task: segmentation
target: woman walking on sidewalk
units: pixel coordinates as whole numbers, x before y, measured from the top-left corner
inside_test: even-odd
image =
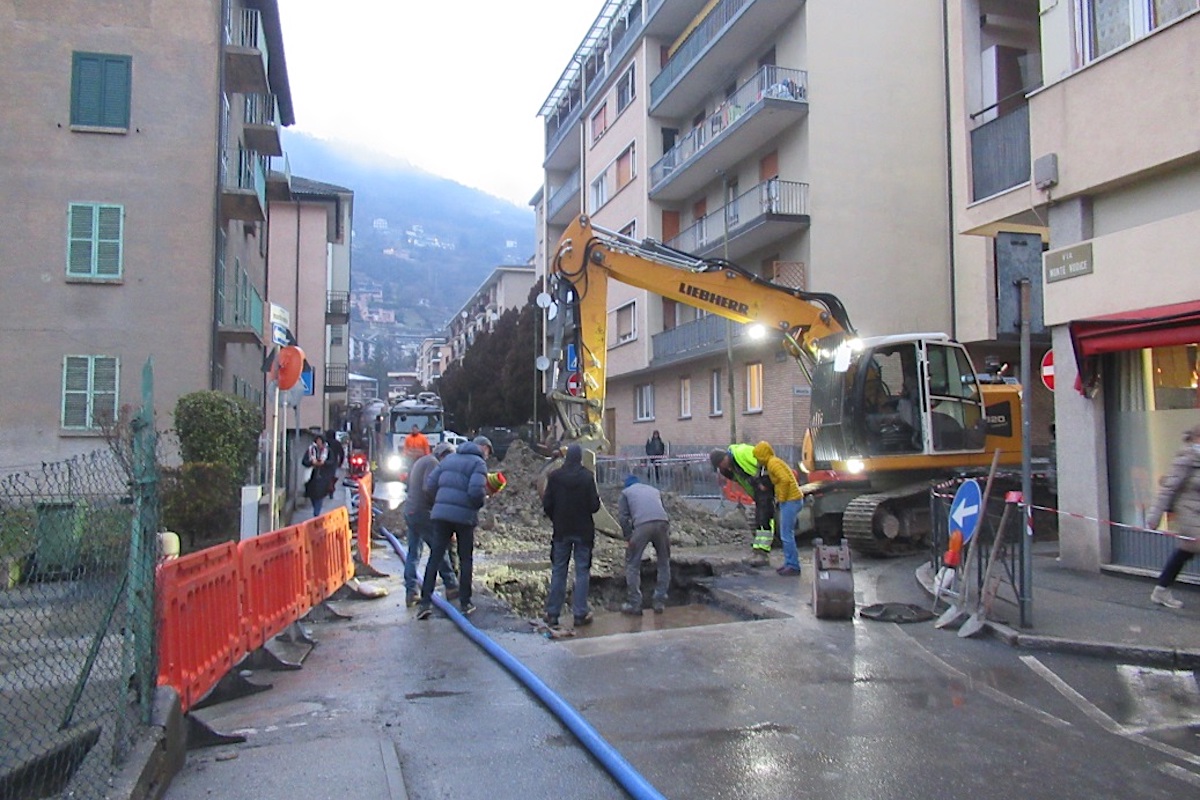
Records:
[[[1169,588],[1187,562],[1200,551],[1200,424],[1184,434],[1185,447],[1176,454],[1170,470],[1160,481],[1161,488],[1147,518],[1147,527],[1156,530],[1165,512],[1175,513],[1178,532],[1181,536],[1177,547],[1166,562],[1151,596],[1152,602],[1171,608],[1181,608],[1184,604],[1170,592]]]

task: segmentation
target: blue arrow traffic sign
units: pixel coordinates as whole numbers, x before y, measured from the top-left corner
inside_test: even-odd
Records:
[[[951,533],[955,530],[961,531],[963,544],[966,544],[974,533],[980,516],[982,512],[982,497],[978,482],[974,480],[967,480],[960,485],[950,506],[949,519],[949,529]]]

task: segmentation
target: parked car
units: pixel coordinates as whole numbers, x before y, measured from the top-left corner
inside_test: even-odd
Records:
[[[461,444],[469,441],[468,438],[452,431],[445,431],[443,434],[443,441],[453,445],[456,447]]]

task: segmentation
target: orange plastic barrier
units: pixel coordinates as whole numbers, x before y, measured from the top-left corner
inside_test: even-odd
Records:
[[[754,505],[754,501],[736,481],[730,480],[718,473],[717,477],[724,497],[728,500],[735,503],[749,505]]]
[[[162,563],[157,574],[158,604],[159,685],[172,685],[179,694],[184,712],[203,697],[246,653],[241,614],[242,582],[240,578],[238,552],[234,543],[229,542]]]
[[[310,604],[315,605],[331,595],[354,575],[354,566],[351,550],[351,534],[347,509],[341,507],[316,519],[307,521],[300,526],[305,530],[308,544],[308,570],[307,579]]]
[[[370,564],[371,540],[372,510],[371,496],[373,489],[373,478],[370,472],[357,480],[359,496],[358,503],[357,528],[357,541],[359,558],[365,566]]]
[[[256,649],[304,615],[311,606],[307,567],[308,545],[306,523],[281,529],[241,541],[237,546],[241,571],[240,577],[243,585],[241,616],[247,651]]]

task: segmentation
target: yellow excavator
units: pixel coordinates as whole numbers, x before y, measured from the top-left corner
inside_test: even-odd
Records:
[[[699,258],[649,239],[641,241],[593,225],[582,215],[565,230],[549,270],[547,292],[539,304],[556,309],[550,325],[550,400],[564,428],[564,443],[580,443],[593,466],[595,454],[610,452],[603,424],[607,371],[608,283],[614,280],[752,327],[774,338],[792,356],[811,387],[811,419],[800,450],[810,513],[808,527],[828,542],[844,536],[859,553],[884,556],[911,552],[926,544],[931,528],[928,493],[931,484],[955,477],[985,474],[998,449],[1000,465],[1021,464],[1020,386],[1005,377],[977,373],[964,346],[937,332],[859,338],[837,296],[779,285],[727,260]]]

